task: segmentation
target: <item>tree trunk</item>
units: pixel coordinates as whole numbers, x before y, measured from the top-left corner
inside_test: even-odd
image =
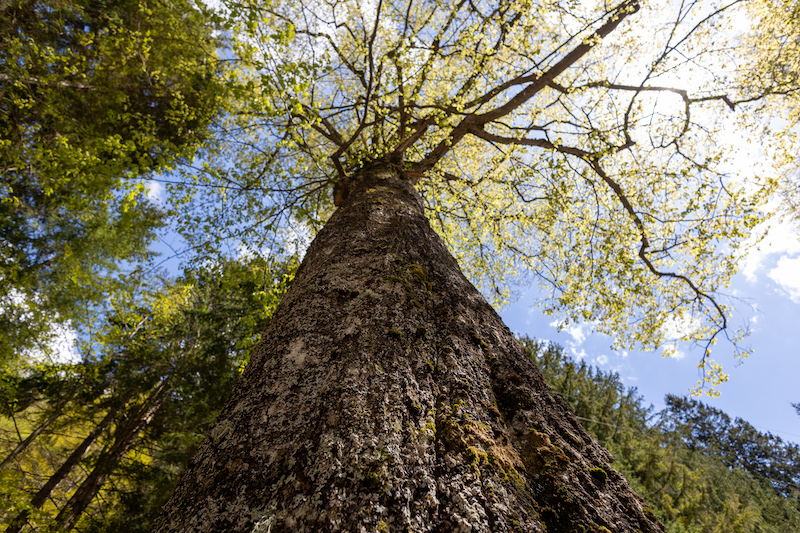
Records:
[[[73,451],[60,467],[48,480],[32,498],[30,504],[32,508],[37,509],[42,507],[58,484],[76,467],[88,450],[105,430],[114,420],[127,399],[122,402],[110,408],[105,416]],[[27,522],[30,512],[26,509],[19,513],[6,529],[4,533],[19,533]]]
[[[0,464],[0,471],[4,468],[16,458],[21,453],[46,429],[60,416],[64,406],[68,403],[64,401],[55,406],[53,412],[30,434],[16,446]]]
[[[169,388],[166,381],[162,381],[154,389],[146,401],[117,429],[113,443],[109,450],[102,453],[93,469],[64,506],[56,517],[52,531],[68,531],[72,529],[79,518],[100,490],[110,474],[114,471],[124,456],[131,448],[140,434],[151,422],[163,403]]]
[[[155,531],[239,532],[402,531],[432,532],[545,531],[663,531],[622,477],[608,465],[613,459],[582,428],[562,400],[552,394],[516,339],[463,273],[423,215],[423,201],[411,184],[395,172],[375,167],[353,177],[343,203],[311,245],[291,287],[276,312],[237,387],[156,522]]]

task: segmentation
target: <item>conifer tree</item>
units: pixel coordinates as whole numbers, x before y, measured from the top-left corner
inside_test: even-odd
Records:
[[[191,1],[11,0],[0,5],[0,250],[0,364],[32,350],[47,351],[54,324],[76,327],[93,318],[94,308],[111,289],[121,263],[133,264],[145,259],[156,231],[165,224],[166,211],[148,199],[144,181],[154,170],[163,170],[192,156],[207,135],[208,127],[222,105],[224,86],[223,70],[215,55],[223,40],[216,38],[209,14]]]

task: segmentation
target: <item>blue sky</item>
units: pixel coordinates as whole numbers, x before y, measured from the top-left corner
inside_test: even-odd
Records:
[[[722,364],[730,379],[719,386],[720,396],[715,399],[704,394],[700,400],[724,411],[733,417],[743,418],[762,431],[768,431],[786,440],[800,443],[800,418],[790,403],[800,403],[800,281],[800,231],[788,224],[774,224],[766,240],[746,258],[727,292],[740,300],[736,305],[739,314],[750,319],[751,334],[746,343],[753,349],[753,354],[739,364],[733,357],[731,347],[721,342],[715,348],[713,358]],[[665,394],[685,395],[695,386],[699,378],[697,363],[703,353],[687,345],[680,348],[680,356],[664,358],[659,352],[616,352],[611,349],[612,340],[604,335],[592,333],[588,325],[558,332],[555,318],[545,316],[529,303],[537,297],[535,290],[531,289],[500,312],[508,327],[515,333],[558,343],[576,358],[581,358],[605,371],[612,370],[618,372],[627,386],[636,387],[642,396],[657,409],[663,408]]]

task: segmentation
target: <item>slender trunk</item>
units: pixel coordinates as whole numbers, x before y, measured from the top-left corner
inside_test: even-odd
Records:
[[[128,399],[127,398],[111,407],[105,416],[73,451],[60,467],[48,480],[32,498],[30,504],[32,508],[37,509],[42,507],[58,484],[64,480],[67,476],[86,454],[88,450],[115,419],[117,415]],[[25,525],[30,514],[30,510],[24,510],[18,514],[5,531],[5,533],[19,533]]]
[[[62,402],[55,407],[53,411],[30,435],[20,442],[18,444],[0,464],[0,471],[4,468],[16,458],[21,453],[48,427],[59,417],[66,402]]]
[[[517,340],[461,271],[423,215],[423,201],[406,179],[394,172],[375,168],[353,176],[349,195],[311,245],[291,287],[273,317],[242,378],[155,524],[155,531],[219,532],[415,531],[419,532],[490,531],[568,532],[575,531],[663,531],[620,475],[609,466],[612,459],[581,427],[563,400],[552,394]]]
[[[72,529],[79,518],[100,490],[110,474],[115,470],[122,459],[135,443],[139,435],[152,421],[155,415],[164,403],[169,388],[166,380],[159,383],[145,402],[116,432],[114,442],[108,451],[104,451],[98,459],[97,463],[56,517],[52,531],[68,531]]]

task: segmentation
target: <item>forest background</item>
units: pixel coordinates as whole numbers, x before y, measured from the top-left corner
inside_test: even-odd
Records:
[[[3,154],[2,271],[3,426],[2,517],[10,532],[29,526],[105,532],[137,516],[144,531],[221,404],[292,275],[299,254],[322,215],[302,204],[294,217],[278,217],[262,231],[260,245],[233,245],[214,227],[215,219],[177,218],[183,205],[193,214],[217,212],[226,187],[217,186],[218,197],[188,194],[202,182],[179,184],[187,169],[201,168],[223,181],[229,168],[203,166],[225,152],[208,146],[220,109],[254,89],[245,76],[222,76],[226,62],[208,60],[232,45],[222,17],[188,3],[118,2],[101,11],[95,2],[66,2],[45,10],[35,2],[11,2],[3,6],[2,41]],[[582,346],[590,324],[567,324],[565,341],[573,355],[621,372],[627,379],[574,362],[555,346],[528,342],[529,351],[554,387],[618,459],[618,465],[672,531],[794,531],[798,529],[797,448],[691,400],[669,397],[657,415],[646,407],[661,397],[644,400],[624,386],[646,381],[626,366],[639,352]],[[735,288],[745,300],[738,308],[753,324],[756,356],[729,372],[752,392],[745,400],[760,414],[782,411],[781,419],[746,417],[787,437],[799,432],[791,398],[776,406],[768,391],[789,391],[799,370],[792,329],[779,322],[797,315],[797,288],[788,281],[781,312],[769,311],[762,286]],[[513,330],[551,339],[553,318],[528,322],[528,296],[504,315]],[[778,236],[770,234],[785,255],[768,266],[781,282],[778,269],[797,261],[796,234]],[[662,369],[675,362],[651,357],[644,365],[669,379],[671,393],[691,388],[696,375],[674,377]],[[184,272],[162,265],[164,246],[179,255],[191,250]],[[737,374],[758,363],[771,384],[748,382]],[[779,332],[758,336],[762,316],[773,316]],[[774,193],[791,216],[792,188]],[[75,340],[75,359],[63,358],[63,337]],[[780,157],[781,178],[791,187],[796,176]],[[777,15],[788,8],[797,23],[796,5],[767,2]],[[758,294],[758,315],[748,305],[749,294]],[[725,398],[745,398],[717,383]],[[690,352],[681,361],[696,363],[704,355]],[[249,228],[233,225],[235,235],[244,237]],[[794,89],[773,90],[773,94],[792,97]],[[508,288],[489,285],[488,297]],[[795,129],[782,134],[791,148]],[[145,70],[133,60],[147,57]],[[790,79],[795,56],[788,54]],[[795,118],[791,104],[784,121]],[[787,25],[790,46],[794,26]]]

